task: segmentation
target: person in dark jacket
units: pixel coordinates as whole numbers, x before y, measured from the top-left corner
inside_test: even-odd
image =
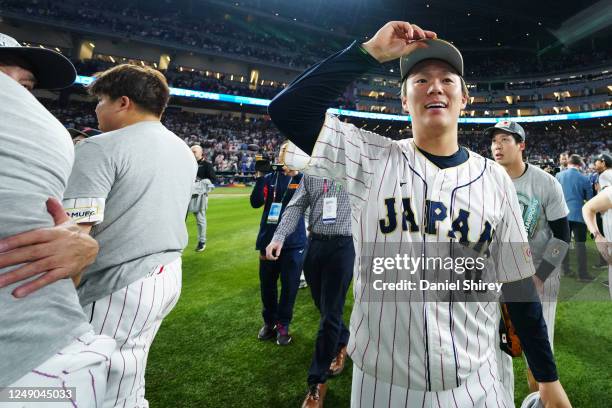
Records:
[[[592,187],[588,177],[580,172],[583,163],[582,158],[578,155],[574,154],[570,156],[567,169],[560,172],[556,176],[562,187],[565,199],[570,212],[568,217],[570,229],[574,238],[575,244],[575,255],[577,259],[578,275],[578,280],[587,283],[593,281],[594,277],[590,276],[587,270],[587,262],[586,239],[587,228],[582,213],[582,208],[585,202],[589,200],[593,197]],[[570,251],[568,252],[563,263],[563,271],[564,275],[573,275],[569,268]]]
[[[256,248],[260,253],[259,271],[262,305],[262,315],[264,323],[258,334],[259,340],[267,340],[275,338],[278,345],[287,345],[293,340],[289,332],[289,326],[292,319],[293,309],[299,286],[306,242],[306,234],[303,216],[295,231],[286,239],[282,255],[275,261],[266,260],[265,250],[272,238],[288,204],[302,179],[302,174],[284,167],[264,176],[259,171],[256,175],[256,183],[250,197],[250,203],[253,208],[265,207],[261,219],[259,232],[256,243]],[[277,285],[280,277],[281,289],[279,298]]]

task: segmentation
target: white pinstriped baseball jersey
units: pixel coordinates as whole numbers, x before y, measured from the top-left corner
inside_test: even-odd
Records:
[[[412,139],[393,141],[343,122],[328,114],[304,173],[337,179],[345,184],[351,201],[356,254],[361,254],[365,244],[374,243],[379,245],[419,243],[450,242],[449,234],[454,236],[454,242],[467,238],[468,242],[521,243],[519,252],[511,245],[503,247],[500,256],[507,261],[498,270],[497,280],[505,283],[533,275],[534,270],[515,190],[509,177],[499,165],[470,151],[467,162],[455,167],[440,169],[419,152]],[[367,267],[357,255],[354,272],[354,290],[355,302],[351,318],[351,337],[348,347],[352,360],[365,373],[387,383],[414,390],[439,391],[456,388],[477,374],[480,384],[498,381],[495,367],[488,371],[487,378],[480,378],[479,368],[495,358],[497,303],[465,302],[395,302],[388,293],[383,302],[366,302],[371,285],[366,285]],[[303,161],[297,148],[291,143],[285,160],[287,164]]]

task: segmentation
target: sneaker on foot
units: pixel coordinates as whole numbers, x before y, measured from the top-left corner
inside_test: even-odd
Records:
[[[288,332],[288,328],[282,324],[278,323],[276,327],[277,333],[276,338],[276,342],[278,345],[285,346],[289,344],[292,340],[291,336]]]
[[[276,326],[265,324],[264,325],[260,330],[258,334],[258,339],[263,341],[264,340],[269,340],[274,338],[277,334],[276,330]]]
[[[195,250],[196,252],[200,252],[204,251],[206,247],[206,243],[202,242],[199,242]]]

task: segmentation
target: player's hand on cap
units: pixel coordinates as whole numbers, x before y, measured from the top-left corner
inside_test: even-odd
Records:
[[[540,397],[541,401],[545,408],[571,408],[571,404],[567,395],[560,382],[558,381],[551,382],[539,383],[539,387]]]
[[[271,242],[266,248],[266,259],[269,260],[276,260],[279,258],[283,245],[283,243],[278,241],[271,241]]]
[[[373,57],[377,60],[382,63],[397,59],[406,54],[410,51],[409,45],[418,40],[425,39],[434,39],[438,37],[435,32],[424,30],[417,25],[401,21],[391,21],[386,24],[368,41],[362,44],[363,48]]]
[[[17,287],[12,293],[15,297],[20,298],[28,295],[45,286],[64,278],[72,278],[76,286],[80,278],[80,273],[95,260],[99,247],[97,241],[80,229],[66,214],[61,203],[54,198],[50,198],[46,203],[48,211],[54,219],[55,227],[30,231],[0,240],[0,268],[26,263],[24,265],[12,271],[0,275],[0,288],[40,275],[35,279]]]

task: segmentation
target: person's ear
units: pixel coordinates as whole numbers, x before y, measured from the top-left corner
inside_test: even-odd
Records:
[[[405,114],[409,114],[408,100],[405,96],[401,96],[401,103],[403,111]]]
[[[125,96],[121,96],[119,99],[119,109],[122,110],[126,110],[130,108],[130,106],[133,106],[133,103],[129,97]]]

